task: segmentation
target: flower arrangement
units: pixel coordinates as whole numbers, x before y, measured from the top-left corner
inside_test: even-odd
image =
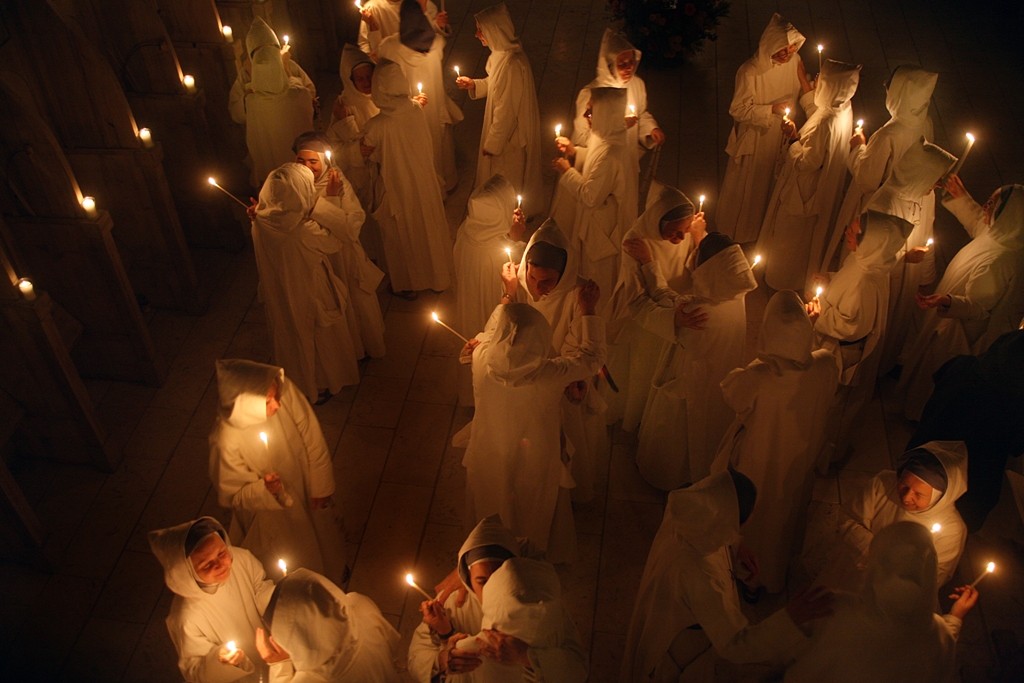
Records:
[[[682,59],[697,52],[706,40],[716,40],[718,26],[722,18],[729,14],[730,3],[726,0],[608,0],[608,10],[612,20],[618,23],[631,42],[639,49],[656,60],[671,60]]]

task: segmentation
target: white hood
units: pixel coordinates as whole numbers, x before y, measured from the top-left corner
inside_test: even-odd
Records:
[[[504,386],[519,386],[531,383],[537,373],[547,361],[552,347],[552,330],[542,313],[528,304],[511,303],[497,306],[488,321],[484,331],[484,340],[475,353],[474,363],[482,363],[487,369],[487,373]]]
[[[696,296],[711,302],[722,302],[731,300],[756,288],[757,284],[752,272],[751,267],[739,245],[733,244],[709,258],[700,265],[692,269],[693,291]],[[695,264],[700,250],[694,250],[689,259]]]
[[[519,556],[519,543],[512,531],[504,526],[499,515],[495,514],[480,521],[468,535],[458,553],[457,570],[460,578],[470,593],[474,593],[470,581],[469,568],[464,559],[467,553],[477,548],[488,546],[498,546],[505,549],[514,557]]]
[[[342,98],[346,106],[350,109],[350,113],[356,113],[357,119],[361,124],[376,114],[379,110],[373,102],[372,97],[357,90],[352,80],[352,74],[356,67],[363,64],[375,66],[373,61],[357,47],[347,43],[343,48],[339,68],[339,73],[343,87]]]
[[[891,78],[886,96],[886,107],[892,118],[908,122],[922,122],[927,118],[930,99],[937,82],[938,74],[914,67],[902,66],[896,69]]]
[[[767,304],[759,337],[757,358],[778,368],[779,361],[787,361],[801,368],[807,368],[811,365],[814,342],[814,330],[803,303],[798,294],[794,291],[786,290],[775,293]]]
[[[865,603],[873,607],[891,623],[903,623],[907,628],[920,629],[931,621],[937,589],[937,556],[929,531],[921,525],[910,522],[897,522],[879,531],[871,541],[862,594]]]
[[[675,490],[669,493],[663,524],[670,523],[678,542],[688,545],[704,557],[732,541],[739,532],[739,504],[735,486],[729,471],[724,471],[707,477],[687,488]]]
[[[937,181],[942,178],[956,161],[956,157],[921,137],[916,143],[910,145],[880,189],[875,193],[865,210],[872,210],[899,218],[913,224],[920,221],[922,203]]]
[[[623,113],[626,109],[627,103],[627,89],[621,88],[600,87],[591,89],[592,116],[591,121],[591,133],[609,145],[625,144],[627,129]]]
[[[483,611],[481,628],[498,630],[521,640],[533,648],[559,648],[563,639],[564,612],[559,578],[555,569],[550,563],[522,558],[512,558],[504,562],[488,579],[483,589]]]
[[[553,219],[549,218],[535,231],[523,253],[518,272],[519,287],[533,300],[535,307],[544,311],[544,302],[559,301],[578,285],[578,254],[576,249],[571,246],[568,239]],[[528,288],[526,281],[527,257],[532,247],[539,242],[545,242],[566,252],[567,256],[566,266],[558,283],[552,291],[538,299],[534,299]]]
[[[775,13],[760,37],[756,61],[758,73],[763,73],[771,69],[774,65],[771,56],[789,45],[796,44],[798,52],[806,40],[804,36],[794,28],[792,24],[784,20],[780,14]]]
[[[409,98],[409,83],[400,65],[387,60],[381,60],[374,71],[372,83],[372,101],[382,111],[393,114],[418,106]]]
[[[166,586],[174,593],[184,598],[202,598],[210,594],[201,587],[192,563],[185,554],[185,543],[189,532],[196,523],[203,522],[210,524],[228,547],[230,553],[231,543],[226,531],[218,521],[211,517],[200,517],[200,518],[166,529],[151,531],[148,535],[151,550],[163,567]]]
[[[492,51],[509,52],[518,52],[522,50],[519,39],[515,36],[515,28],[506,6],[504,2],[491,6],[479,12],[474,15],[488,46]]]
[[[954,512],[953,508],[956,500],[966,492],[968,484],[967,475],[967,463],[968,455],[966,444],[960,441],[931,441],[919,447],[932,453],[943,467],[946,473],[947,483],[946,491],[925,510],[916,512],[904,511],[908,516],[922,515],[930,518],[946,512]],[[899,506],[899,500],[894,501]]]
[[[304,224],[310,221],[309,216],[317,199],[314,177],[312,171],[303,165],[290,162],[284,164],[269,175],[261,188],[255,222],[263,228],[274,232],[287,233],[297,230]]]
[[[1008,185],[1001,188],[1004,193],[1009,192],[1009,196],[1002,205],[995,207],[999,214],[989,227],[986,233],[991,239],[1007,249],[1016,250],[1024,249],[1024,185]]]
[[[461,233],[475,244],[482,244],[507,234],[510,228],[516,200],[515,188],[503,175],[497,174],[471,193],[468,204],[468,216],[463,225]]]
[[[267,421],[266,398],[270,388],[275,382],[283,389],[284,372],[282,368],[240,359],[228,359],[216,361],[220,417],[236,428],[242,429]]]
[[[626,88],[627,83],[622,80],[615,66],[618,55],[631,50],[634,55],[634,77],[640,61],[642,53],[631,44],[624,35],[610,28],[606,28],[602,38],[596,71],[597,75],[595,86],[601,87]]]

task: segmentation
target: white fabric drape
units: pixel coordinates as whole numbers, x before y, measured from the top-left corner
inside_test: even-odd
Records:
[[[738,243],[747,243],[757,239],[774,184],[774,170],[782,147],[781,116],[772,112],[772,105],[788,102],[791,109],[790,118],[799,125],[803,120],[798,103],[802,91],[797,72],[800,55],[795,53],[785,64],[776,63],[770,56],[789,45],[795,44],[798,51],[805,41],[804,36],[776,13],[760,38],[758,52],[743,64],[737,72],[734,93],[729,112],[734,121],[726,149],[729,158],[719,200],[716,218],[718,229]]]

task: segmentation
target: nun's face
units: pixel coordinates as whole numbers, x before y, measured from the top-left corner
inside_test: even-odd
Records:
[[[481,604],[483,600],[482,591],[490,576],[501,566],[501,562],[493,561],[482,561],[473,565],[469,568],[470,578],[470,584]]]
[[[774,53],[771,58],[778,63],[783,64],[788,63],[797,50],[797,44],[792,44]]]
[[[630,81],[634,73],[636,67],[635,52],[631,50],[627,50],[620,53],[616,56],[615,67],[620,79],[626,84]]]
[[[280,407],[280,402],[281,398],[280,393],[280,388],[275,381],[268,391],[266,398],[266,407],[267,417],[270,418],[274,416]]]
[[[527,268],[526,281],[530,293],[536,298],[543,296],[554,290],[560,279],[560,275],[558,271],[554,269],[534,265],[527,262]]]
[[[372,95],[372,78],[374,67],[368,64],[361,64],[352,71],[351,75],[351,79],[357,91],[365,95]]]
[[[1001,199],[1001,193],[1000,189],[996,189],[982,208],[985,218],[985,223],[990,226],[991,226],[994,221],[994,215],[999,206]]]
[[[303,165],[310,169],[314,176],[314,180],[319,179],[323,172],[324,168],[317,152],[310,150],[300,150],[296,155],[295,163]]]
[[[694,217],[692,215],[685,218],[669,222],[659,227],[659,231],[663,239],[674,244],[680,244],[683,240],[693,221]]]
[[[933,489],[930,485],[908,471],[904,471],[897,482],[896,491],[902,507],[908,511],[924,511],[930,506]]]
[[[482,32],[479,22],[476,22],[476,31],[475,36],[480,42],[483,46],[487,46],[488,44]]]
[[[192,553],[189,557],[198,578],[203,584],[220,584],[228,580],[232,564],[232,558],[229,550],[219,534],[215,533],[208,536]]]

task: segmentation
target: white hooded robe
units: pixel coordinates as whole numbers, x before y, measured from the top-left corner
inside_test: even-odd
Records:
[[[797,105],[802,92],[798,74],[799,53],[794,53],[786,64],[775,63],[771,55],[794,43],[798,51],[805,41],[804,36],[776,13],[761,36],[757,53],[741,66],[736,75],[734,95],[729,110],[734,122],[726,149],[729,159],[723,181],[716,220],[719,231],[741,244],[755,241],[758,237],[775,180],[775,167],[782,148],[781,115],[771,113],[774,104],[788,102],[791,109],[790,118],[799,125],[802,119]]]
[[[919,420],[925,405],[934,388],[933,374],[947,361],[957,355],[977,355],[983,352],[1000,336],[1017,328],[1024,313],[1024,186],[1012,185],[1000,215],[988,226],[980,206],[969,195],[956,199],[948,196],[943,203],[961,222],[972,238],[951,261],[934,293],[950,295],[951,305],[948,310],[938,307],[926,312],[921,331],[908,347],[900,387],[906,394],[905,414],[910,419]]]
[[[373,77],[373,101],[381,111],[366,124],[364,144],[375,149],[369,158],[379,164],[381,177],[374,215],[380,225],[391,283],[394,291],[446,290],[451,284],[452,260],[451,240],[438,177],[434,170],[432,142],[423,110],[409,98],[408,82],[399,65],[385,61],[378,64]]]
[[[687,681],[714,681],[710,645],[718,656],[735,663],[759,662],[783,657],[802,643],[805,637],[783,609],[756,625],[751,625],[741,610],[733,574],[730,546],[739,531],[739,507],[735,486],[729,473],[723,472],[708,477],[690,487],[670,492],[663,520],[649,553],[630,622],[619,681],[623,683],[642,683],[680,680],[678,671],[683,670]],[[675,659],[685,652],[687,662]],[[703,630],[689,630],[697,624]]]
[[[711,471],[720,472],[730,466],[748,476],[757,487],[757,504],[742,529],[744,542],[760,560],[760,582],[770,594],[785,590],[788,565],[796,544],[803,543],[804,530],[800,523],[810,499],[814,481],[814,465],[824,439],[825,418],[838,382],[838,371],[831,354],[824,350],[813,351],[814,332],[802,301],[794,291],[779,291],[768,303],[760,333],[758,357],[746,367],[733,370],[721,383],[724,399],[737,416],[721,443]]]
[[[486,65],[487,78],[474,79],[475,88],[469,91],[472,99],[487,99],[483,118],[475,186],[479,188],[495,174],[501,174],[509,180],[523,198],[523,210],[528,217],[542,213],[543,180],[541,170],[541,150],[540,119],[533,74],[529,60],[515,34],[515,28],[503,2],[475,14],[476,20],[491,52]],[[493,156],[482,156],[485,149]]]
[[[369,0],[362,4],[362,9],[369,9],[378,23],[378,30],[372,32],[365,21],[360,21],[358,43],[359,49],[377,61],[376,52],[381,42],[388,37],[399,33],[400,25],[400,11],[402,0]],[[439,12],[436,4],[431,0],[427,0],[425,14],[430,21],[436,32],[446,35],[452,34],[450,28],[442,29],[436,25],[436,18]]]
[[[232,546],[227,533],[216,519],[204,517],[171,528],[149,532],[149,541],[152,551],[163,567],[166,585],[175,595],[166,622],[169,634],[178,654],[178,664],[182,677],[190,683],[257,683],[261,678],[259,671],[266,669],[255,645],[255,631],[262,626],[261,616],[274,590],[274,584],[267,579],[260,563],[248,550]],[[186,539],[192,526],[201,521],[212,525],[228,547],[233,561],[229,577],[225,582],[204,589],[199,583],[190,559],[185,554]],[[219,662],[219,650],[229,641],[235,641],[237,647],[245,653],[246,660],[241,668]]]
[[[605,361],[604,324],[598,316],[582,316],[582,339],[577,355],[551,358],[551,329],[541,312],[521,303],[497,306],[473,353],[473,373],[476,410],[463,463],[467,470],[467,521],[472,524],[497,512],[515,534],[529,538],[553,562],[573,561],[575,553],[575,533],[566,490],[575,486],[570,473],[561,460],[559,407],[566,384],[594,376]]]
[[[289,567],[305,567],[343,583],[346,575],[346,550],[342,518],[344,506],[338,501],[330,500],[326,509],[311,510],[310,498],[329,498],[336,492],[331,456],[313,408],[279,368],[235,359],[217,361],[218,390],[220,399],[219,417],[209,437],[210,449],[209,473],[221,506],[232,511],[231,537],[234,543],[252,552],[269,571],[276,571],[278,559],[284,559]],[[275,382],[280,387],[280,408],[273,417],[266,417],[266,398],[270,385]],[[278,473],[286,496],[270,494],[262,478],[268,473]],[[265,445],[261,433],[268,437]]]
[[[816,89],[801,99],[809,118],[799,131],[799,139],[791,144],[768,207],[757,244],[757,252],[765,259],[764,274],[766,284],[776,290],[804,291],[808,276],[817,272],[834,215],[838,209],[847,172],[846,162],[853,125],[853,115],[850,101],[859,83],[860,67],[828,60],[823,67]]]

